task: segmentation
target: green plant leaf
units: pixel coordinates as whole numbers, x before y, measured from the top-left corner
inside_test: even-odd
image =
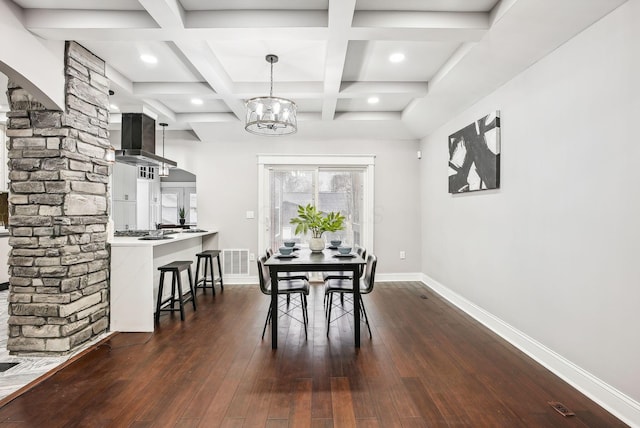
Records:
[[[324,213],[311,204],[304,206],[299,204],[297,209],[298,217],[290,219],[290,224],[296,225],[295,232],[296,235],[305,234],[311,231],[312,237],[317,238],[321,237],[324,232],[333,232],[344,229],[343,225],[345,218],[341,213],[337,212]]]

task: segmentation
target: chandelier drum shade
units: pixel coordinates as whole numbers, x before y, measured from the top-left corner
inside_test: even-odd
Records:
[[[169,175],[169,166],[163,162],[160,166],[158,170],[158,176],[161,177],[168,177]],[[162,155],[164,159],[165,154],[164,152],[165,132],[165,128],[169,125],[166,123],[159,123],[159,124],[162,128]]]
[[[273,64],[278,62],[278,57],[272,54],[268,54],[265,59],[270,65],[270,92],[269,96],[257,97],[247,100],[246,105],[246,118],[245,129],[249,132],[258,135],[275,136],[291,134],[297,132],[297,106],[293,101],[283,98],[273,96]]]

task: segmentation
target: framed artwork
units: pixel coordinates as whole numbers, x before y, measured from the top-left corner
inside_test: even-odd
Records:
[[[449,136],[449,193],[455,194],[490,189],[500,188],[500,122],[499,111],[495,111],[466,126]]]

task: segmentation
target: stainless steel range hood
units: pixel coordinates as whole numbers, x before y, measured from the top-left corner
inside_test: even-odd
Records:
[[[121,150],[116,150],[115,155],[115,161],[136,166],[149,166],[156,167],[164,164],[170,167],[177,167],[177,162],[162,157],[155,154],[155,138],[156,134],[155,125],[155,120],[142,113],[122,113],[122,123]]]

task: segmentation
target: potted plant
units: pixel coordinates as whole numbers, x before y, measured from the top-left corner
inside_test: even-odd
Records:
[[[179,210],[179,219],[180,225],[184,225],[186,221],[185,216],[185,208],[183,207],[182,206]]]
[[[298,216],[290,220],[290,224],[296,224],[295,235],[302,234],[311,233],[311,237],[309,241],[309,246],[311,250],[316,252],[324,250],[325,244],[322,235],[325,232],[334,232],[344,229],[343,223],[346,218],[338,212],[334,212],[324,213],[311,204],[307,204],[306,206],[298,205]]]

